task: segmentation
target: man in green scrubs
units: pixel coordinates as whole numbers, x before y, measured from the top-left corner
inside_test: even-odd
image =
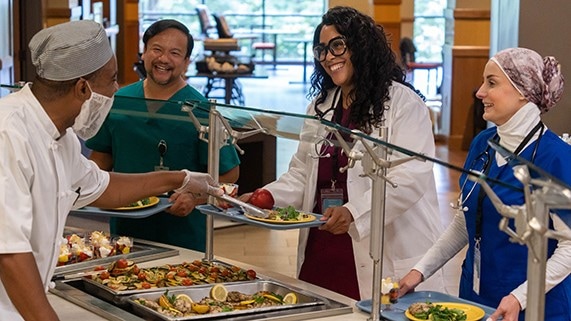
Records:
[[[144,51],[142,57],[147,75],[146,79],[124,87],[117,92],[114,105],[111,112],[96,136],[86,142],[86,146],[92,150],[91,158],[103,169],[132,173],[159,170],[176,170],[184,168],[193,171],[207,172],[208,154],[207,144],[199,139],[198,134],[187,113],[181,111],[181,105],[174,102],[191,101],[207,102],[206,98],[186,83],[184,76],[189,64],[194,42],[187,28],[177,20],[160,20],[151,25],[143,35]],[[124,235],[183,247],[200,251],[205,251],[206,223],[206,216],[193,209],[197,205],[207,201],[187,193],[183,195],[174,195],[171,210],[184,208],[189,215],[182,217],[164,212],[142,219],[111,218],[111,234]],[[233,146],[225,146],[220,150],[219,182],[234,183],[239,177],[239,158]],[[162,100],[152,102],[141,98]]]

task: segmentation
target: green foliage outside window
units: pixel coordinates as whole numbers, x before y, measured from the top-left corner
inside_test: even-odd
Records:
[[[283,37],[291,37],[312,36],[315,27],[319,22],[327,4],[325,0],[290,0],[286,1],[268,0],[175,0],[168,1],[155,0],[140,0],[139,6],[141,33],[154,21],[165,18],[176,19],[185,24],[194,36],[200,36],[200,27],[195,9],[197,4],[204,4],[209,8],[210,12],[224,15],[233,33],[247,33],[254,29],[267,28],[291,30],[296,33],[278,36],[278,59],[295,60],[301,61],[303,54],[303,48],[301,44],[283,42]],[[246,41],[243,52],[247,52],[248,43]],[[266,41],[270,41],[270,36],[266,36]]]

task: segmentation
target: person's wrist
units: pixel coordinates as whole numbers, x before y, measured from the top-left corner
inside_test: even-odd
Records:
[[[186,169],[182,169],[181,172],[182,172],[186,175],[185,176],[183,179],[183,181],[180,187],[174,190],[174,192],[184,192],[185,187],[187,186],[191,179],[191,175],[190,171]]]
[[[412,269],[411,272],[413,272],[416,276],[418,283],[418,284],[423,282],[424,281],[424,277],[423,273],[418,270],[414,269]]]

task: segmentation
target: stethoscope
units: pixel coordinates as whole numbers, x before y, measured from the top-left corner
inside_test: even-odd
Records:
[[[469,169],[472,172],[478,172],[487,175],[491,166],[490,146],[486,146],[488,147],[476,157],[474,159],[471,163]],[[540,120],[537,125],[530,131],[518,146],[514,152],[516,156],[522,151],[538,130],[541,130],[535,144],[532,154],[531,161],[533,163],[535,159],[540,141],[544,132],[544,125]],[[458,210],[464,212],[468,212],[469,208],[463,204],[470,198],[477,184],[476,182],[472,182],[473,184],[466,196],[462,199],[464,189],[469,180],[467,176],[462,184],[456,203],[450,203],[450,205],[454,210]],[[497,140],[499,136],[496,134],[491,140]],[[480,163],[481,167],[477,165]],[[481,207],[481,204],[477,205]]]

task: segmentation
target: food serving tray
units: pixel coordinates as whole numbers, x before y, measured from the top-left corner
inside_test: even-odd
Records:
[[[228,291],[236,291],[250,295],[260,291],[268,291],[283,296],[291,292],[297,296],[297,303],[262,307],[224,312],[188,316],[184,317],[173,317],[162,314],[135,301],[138,298],[156,301],[165,291],[137,295],[129,296],[128,301],[132,306],[135,313],[148,320],[166,320],[170,321],[189,320],[195,320],[231,318],[233,320],[239,320],[240,316],[264,313],[265,318],[271,314],[271,312],[276,312],[291,309],[296,309],[325,304],[324,299],[302,290],[293,288],[274,281],[259,280],[254,282],[224,284]],[[176,290],[169,290],[168,295],[172,295],[187,294],[194,302],[198,302],[205,297],[209,297],[212,286],[196,286],[198,287]]]
[[[146,289],[135,289],[119,290],[113,289],[89,277],[84,277],[82,278],[84,285],[85,291],[97,297],[105,300],[119,306],[124,306],[128,305],[126,301],[129,296],[137,294],[152,293],[157,292],[162,293],[166,290],[169,290],[169,294],[172,290],[181,289],[185,289],[195,287],[207,286],[209,287],[216,283],[204,284],[205,282],[185,286],[179,285],[175,286],[157,287]],[[219,261],[215,260],[203,266],[209,268],[213,266],[232,268],[232,265]],[[228,284],[236,283],[246,283],[253,282],[253,280],[245,280],[240,280],[224,282]],[[150,267],[144,269],[153,269],[159,267]],[[245,273],[246,271],[240,268],[240,271]]]
[[[92,270],[98,266],[106,266],[115,261],[121,258],[125,258],[136,263],[160,259],[163,258],[177,256],[180,252],[176,249],[170,248],[162,246],[157,243],[139,239],[133,239],[133,246],[129,254],[119,254],[103,258],[96,258],[81,262],[73,263],[66,265],[56,267],[53,279],[64,279],[72,273],[84,272]]]
[[[391,305],[391,311],[382,311],[381,316],[390,321],[410,321],[405,315],[405,312],[412,303],[423,302],[447,302],[464,303],[482,308],[486,314],[482,319],[483,321],[492,314],[496,309],[489,307],[440,292],[430,291],[418,291],[406,295],[398,299],[397,303]],[[361,310],[370,314],[372,310],[372,300],[362,300],[357,302],[356,306]]]
[[[161,197],[158,197],[159,200],[158,204],[152,206],[146,207],[140,209],[124,210],[103,209],[96,207],[88,206],[75,210],[70,211],[70,214],[83,215],[95,215],[112,217],[133,218],[145,218],[163,211],[168,208],[172,205],[169,201],[167,197]]]
[[[247,224],[254,225],[276,230],[283,230],[316,227],[325,223],[326,222],[319,219],[323,216],[319,214],[307,213],[313,215],[317,218],[311,222],[289,223],[285,224],[281,223],[269,223],[269,222],[252,219],[247,217],[241,209],[234,207],[224,210],[222,210],[210,204],[205,205],[200,205],[195,207],[204,214],[208,215],[212,215],[230,220]]]

